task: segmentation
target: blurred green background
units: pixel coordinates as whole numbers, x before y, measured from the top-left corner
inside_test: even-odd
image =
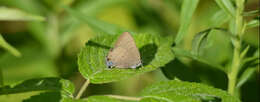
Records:
[[[77,69],[77,55],[81,49],[89,39],[100,33],[92,29],[86,24],[77,20],[65,12],[61,5],[67,5],[78,11],[102,21],[113,24],[133,32],[157,34],[164,36],[176,35],[180,25],[180,13],[182,0],[0,0],[0,7],[16,8],[25,12],[45,17],[45,21],[0,21],[0,32],[5,40],[20,51],[22,55],[21,57],[16,57],[3,49],[0,49],[0,66],[1,67],[5,85],[13,84],[28,79],[42,77],[52,77],[50,76],[60,77],[71,80],[76,85],[77,91],[84,81]],[[223,72],[209,68],[205,65],[188,59],[179,59],[169,63],[164,67],[172,67],[172,73],[176,73],[176,76],[182,80],[199,82],[204,83],[226,90],[227,88],[227,77]],[[91,84],[84,96],[102,94],[117,94],[135,96],[143,88],[151,83],[163,80],[168,80],[159,68],[158,70],[123,81],[106,84]],[[195,34],[211,27],[222,27],[227,28],[228,24],[214,24],[217,13],[220,9],[214,0],[200,0],[197,8],[193,16],[189,30],[182,43],[182,48],[190,50],[192,45],[192,40]],[[202,57],[212,62],[224,65],[228,64],[232,57],[232,46],[228,38],[220,34],[220,31],[213,31],[209,38],[210,39],[206,47],[202,52]],[[241,99],[245,102],[259,102],[259,80],[256,73],[246,84],[242,86],[241,93]],[[244,39],[244,43],[252,46],[251,55],[259,46],[259,28],[251,28],[246,31]],[[0,96],[0,101],[5,102],[9,101],[11,102],[20,101],[40,92],[28,92],[14,95],[17,97],[10,99],[11,95],[6,96],[4,95]],[[259,0],[247,0],[245,11],[249,11],[259,9]],[[246,17],[245,20],[250,20],[250,17]]]

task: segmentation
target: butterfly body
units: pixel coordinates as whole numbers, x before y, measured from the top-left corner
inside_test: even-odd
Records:
[[[141,65],[142,65],[140,55],[138,48],[137,48],[133,38],[130,33],[126,32],[125,31],[122,35],[121,34],[115,44],[114,48],[110,49],[110,50],[106,58],[106,63],[109,68],[113,67],[120,68],[135,68]]]

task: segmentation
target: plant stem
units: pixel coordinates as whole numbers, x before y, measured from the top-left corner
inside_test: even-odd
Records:
[[[231,71],[228,75],[229,80],[228,91],[231,95],[234,95],[237,78],[237,75],[239,71],[240,63],[239,50],[237,50],[241,48],[235,48],[234,51],[232,64],[231,69]]]
[[[139,101],[141,100],[141,98],[135,97],[124,96],[114,95],[104,95],[107,96],[118,99],[126,100]]]
[[[242,15],[244,7],[244,0],[236,0],[236,4],[237,8],[236,8],[235,25],[235,29],[234,34],[240,39],[231,39],[233,40],[234,50],[233,58],[231,68],[229,73],[228,74],[228,79],[229,77],[228,82],[229,80],[228,88],[228,92],[232,95],[236,94],[235,93],[236,88],[235,90],[235,88],[237,80],[237,75],[240,69],[241,61],[240,53],[241,45],[241,39],[244,32],[243,23],[243,17]]]
[[[90,82],[90,80],[88,78],[84,83],[83,85],[77,94],[75,98],[78,99],[82,96],[83,93],[86,89]]]

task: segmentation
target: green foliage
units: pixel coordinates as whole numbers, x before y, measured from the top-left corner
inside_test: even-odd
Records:
[[[69,81],[57,78],[41,78],[37,79],[33,79],[27,80],[15,85],[11,86],[10,85],[1,87],[0,90],[0,95],[7,94],[19,93],[23,92],[34,91],[39,91],[43,90],[50,91],[58,91],[63,90],[64,93],[72,94],[74,90],[74,87]]]
[[[173,50],[174,54],[178,57],[187,57],[197,61],[208,65],[215,68],[219,69],[223,71],[225,71],[225,68],[221,66],[218,64],[211,62],[209,62],[209,61],[202,58],[198,56],[194,55],[188,51],[178,48],[173,48]]]
[[[44,11],[45,13],[46,8],[42,7],[44,6],[42,5],[38,2],[31,0],[27,1],[27,2],[12,0],[7,0],[9,1],[4,0],[0,0],[1,4],[12,7],[17,8],[18,8],[27,12],[29,12],[35,14],[43,14]]]
[[[123,32],[122,28],[120,28],[114,25],[106,23],[107,22],[103,22],[92,17],[84,15],[84,14],[73,10],[68,7],[64,7],[69,14],[74,16],[75,17],[79,20],[87,24],[93,29],[98,32],[110,34],[112,34],[112,35],[117,33],[120,32],[122,33]]]
[[[4,48],[5,49],[15,56],[20,57],[21,55],[21,53],[16,49],[5,41],[1,34],[0,35],[0,47]]]
[[[41,93],[38,95],[32,96],[28,99],[23,100],[23,102],[45,102],[47,98],[48,100],[48,102],[57,102],[61,100],[61,97],[59,92],[44,92],[46,93]]]
[[[63,98],[73,98],[74,88],[74,86],[70,81],[58,78],[51,77],[49,78],[42,78],[26,80],[22,82],[15,85],[9,85],[1,87],[0,88],[0,95],[11,94],[23,93],[27,92],[36,91],[42,92],[40,94],[32,96],[33,97],[23,100],[26,102],[42,102],[47,101],[43,99],[51,99],[48,101],[55,102],[56,102],[62,99]]]
[[[220,10],[218,11],[214,14],[210,20],[210,23],[211,27],[218,27],[227,22],[232,18],[226,13],[225,12],[224,10]]]
[[[251,11],[245,12],[244,11],[243,16],[251,16],[258,15],[260,11],[260,10],[253,10]]]
[[[122,5],[125,4],[129,4],[129,2],[125,0],[108,0],[104,1],[100,0],[95,0],[97,1],[90,1],[84,2],[80,4],[75,9],[75,10],[68,7],[64,7],[67,9],[65,9],[71,16],[66,17],[62,28],[64,28],[64,32],[62,32],[61,37],[61,41],[63,46],[71,39],[76,35],[74,31],[80,27],[81,25],[86,24],[91,27],[96,32],[103,32],[103,30],[110,34],[115,34],[116,32],[116,30],[122,29],[117,26],[109,24],[100,20],[96,19],[95,18],[96,15],[102,11],[101,9],[106,9],[114,5],[118,5],[118,4]],[[91,20],[87,19],[89,18],[93,20]],[[84,15],[84,17],[81,16]],[[75,19],[76,18],[78,19]]]
[[[259,27],[258,26],[260,25],[259,20],[260,19],[254,19],[250,21],[249,21],[246,26],[247,26],[247,28]]]
[[[214,99],[211,101],[216,100],[220,100],[223,102],[241,102],[237,98],[230,95],[225,91],[218,89],[205,85],[197,83],[193,83],[177,81],[169,81],[165,82],[161,82],[147,87],[142,91],[142,96],[146,97],[147,96],[153,97],[156,99],[165,99],[166,102],[170,102],[167,100],[175,101],[175,99],[179,102],[180,100],[178,99],[183,99],[185,100],[191,98],[194,99],[191,101],[198,102],[198,100],[204,101],[207,100],[203,97],[211,97]],[[186,98],[185,98],[185,96],[188,97],[190,98]],[[175,96],[176,98],[174,98]]]
[[[221,36],[228,37],[235,39],[239,39],[237,37],[231,34],[228,30],[221,28],[211,28],[204,30],[195,35],[195,36],[192,41],[192,48],[191,52],[192,54],[197,56],[201,56],[202,53],[205,53],[203,51],[206,46],[207,46],[209,42],[208,40],[210,40],[208,36],[211,36],[209,35],[213,33],[210,33],[214,30],[222,31],[223,32],[219,33],[223,35]],[[227,43],[229,43],[228,41]]]
[[[125,4],[128,4],[132,2],[125,0],[105,0],[107,1],[99,0],[95,0],[97,1],[92,1],[82,2],[81,5],[80,3],[78,7],[75,8],[78,10],[83,12],[81,13],[87,14],[85,15],[93,16],[100,12],[104,9],[106,9],[112,6],[117,5],[122,5],[129,6]]]
[[[192,42],[193,42],[192,45],[192,52],[191,50],[192,54],[199,56],[199,53],[203,51],[200,51],[204,48],[207,42],[207,37],[209,34],[211,30],[212,29],[208,29],[206,30],[201,32],[195,35],[195,36]]]
[[[236,87],[239,88],[247,81],[253,76],[256,71],[256,68],[247,68],[242,74],[239,79],[237,84]]]
[[[184,0],[182,4],[181,17],[181,25],[178,32],[177,37],[175,39],[175,43],[178,44],[179,44],[188,31],[189,25],[190,25],[192,16],[196,8],[199,1],[200,0],[191,0],[193,1],[188,0]]]
[[[16,9],[1,7],[0,8],[0,22],[1,20],[12,21],[43,21],[45,20],[44,17],[34,15],[26,13],[20,10]]]
[[[147,95],[143,97],[145,98],[142,98],[141,102],[176,102],[174,101],[179,102],[202,102],[198,99],[194,98],[188,96],[182,95],[177,94],[173,92],[164,92],[159,94],[153,95]]]
[[[165,42],[165,38],[159,38],[159,36],[152,35],[148,34],[133,34],[133,36],[136,42],[137,46],[140,50],[142,62],[143,62],[143,66],[139,68],[135,69],[108,69],[105,62],[105,58],[110,48],[112,48],[115,41],[117,37],[115,36],[111,36],[105,35],[101,36],[89,41],[86,45],[86,47],[82,49],[78,57],[79,70],[83,76],[87,79],[89,79],[91,83],[105,83],[125,79],[135,75],[151,71],[156,69],[164,65],[174,58],[169,43]]]
[[[23,45],[16,48],[21,52],[22,56],[19,58],[18,58],[8,53],[3,53],[0,60],[1,69],[3,70],[4,80],[5,85],[10,85],[8,84],[16,83],[23,80],[39,77],[51,77],[58,76],[57,70],[54,69],[56,68],[50,57],[39,45],[35,44],[23,44]]]
[[[259,23],[259,10],[254,10],[256,1],[240,0],[125,0],[60,0],[56,1],[50,0],[27,0],[26,2],[19,0],[0,0],[0,22],[0,35],[0,53],[0,101],[44,102],[47,100],[51,102],[55,102],[59,101],[64,102],[238,102],[242,101],[249,102],[253,102],[258,101],[258,93],[259,85],[256,78],[259,67],[259,40],[257,34]],[[126,31],[139,33],[132,33],[137,46],[139,49],[143,66],[135,69],[131,69],[107,68],[105,58],[120,34]],[[80,89],[81,81],[78,74],[80,74],[87,80]],[[129,79],[140,74],[140,77],[133,79]],[[128,82],[123,84],[119,82],[124,80]],[[76,89],[71,81],[75,83]],[[130,29],[123,28],[125,26]],[[159,73],[161,69],[163,73]],[[138,90],[142,90],[140,94]],[[167,80],[162,82],[157,81]]]
[[[235,9],[231,1],[232,0],[215,0],[219,7],[223,10],[228,14],[233,17],[235,16]]]

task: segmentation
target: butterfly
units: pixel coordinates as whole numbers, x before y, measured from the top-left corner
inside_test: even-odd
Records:
[[[108,68],[114,68],[112,67],[121,68],[136,68],[142,65],[140,54],[138,49],[133,38],[129,32],[125,32],[121,34],[117,40],[114,46],[114,48],[110,49],[110,50],[107,56],[106,57],[106,64]]]

